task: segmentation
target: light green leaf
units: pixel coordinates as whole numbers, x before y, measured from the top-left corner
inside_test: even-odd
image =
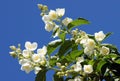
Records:
[[[40,70],[38,74],[36,76],[35,81],[46,81],[46,74],[47,70]]]
[[[47,49],[47,54],[49,55],[57,49],[62,43],[62,41],[58,41],[53,44],[48,44]]]
[[[68,24],[68,26],[67,26],[69,30],[70,30],[75,27],[78,26],[84,25],[87,24],[91,23],[87,20],[83,18],[79,18],[75,20]]]
[[[66,33],[65,32],[61,32],[63,33],[59,34],[59,38],[64,42],[65,41]]]

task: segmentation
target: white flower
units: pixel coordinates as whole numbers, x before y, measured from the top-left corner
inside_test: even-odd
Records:
[[[95,35],[95,39],[98,41],[102,41],[105,37],[105,33],[104,35],[103,31],[98,31],[100,32],[93,34]]]
[[[84,52],[86,55],[90,55],[93,54],[94,51],[95,50],[87,47],[84,48]]]
[[[85,62],[84,61],[84,57],[82,56],[77,58],[77,63]]]
[[[83,69],[85,73],[89,74],[93,72],[93,68],[92,65],[84,65]]]
[[[53,22],[46,22],[45,25],[45,30],[49,32],[53,30],[54,26],[55,26]]]
[[[25,44],[25,48],[28,50],[32,51],[36,50],[37,46],[38,46],[36,42],[30,43],[32,42],[27,41]]]
[[[107,47],[103,46],[102,47],[100,51],[100,54],[108,55],[110,51],[111,50]]]
[[[42,70],[40,67],[36,67],[34,68],[35,72],[34,70],[35,74],[38,74],[39,71]]]
[[[33,70],[31,64],[29,63],[24,63],[23,65],[22,63],[21,70],[26,72],[27,73],[28,73]]]
[[[82,78],[79,76],[78,76],[74,78],[74,81],[82,81]]]
[[[44,54],[45,56],[47,52],[47,48],[48,47],[44,46],[43,47],[37,50],[37,53],[44,56]]]
[[[85,47],[90,48],[88,49],[93,49],[95,46],[95,41],[92,39],[87,39],[86,43],[84,43]]]
[[[76,63],[74,66],[74,71],[77,72],[78,72],[82,70],[82,67],[80,63]]]
[[[19,59],[19,64],[22,65],[26,63],[30,63],[31,62],[30,59],[21,59],[20,61]]]
[[[58,17],[57,13],[55,12],[57,11],[51,10],[50,10],[49,14],[49,18],[52,20],[56,20]]]
[[[65,14],[65,9],[63,8],[60,8],[56,9],[56,11],[57,15],[61,17],[62,16]]]
[[[33,54],[32,56],[32,60],[35,62],[40,62],[41,61],[40,56],[39,54]]]
[[[49,21],[50,21],[49,15],[44,15],[42,18],[42,19],[45,23]]]
[[[63,21],[62,19],[62,23],[66,26],[71,22],[74,21],[70,18],[66,17]]]
[[[27,50],[23,50],[23,51],[22,55],[26,58],[29,58],[32,53],[30,52],[32,51]]]
[[[57,39],[48,43],[50,44],[48,45],[53,45],[58,42],[59,42],[63,41],[61,39]]]

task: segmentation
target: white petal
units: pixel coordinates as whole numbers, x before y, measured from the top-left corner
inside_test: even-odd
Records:
[[[59,8],[55,10],[57,11],[55,12],[59,15],[57,16],[61,16],[59,17],[63,16],[65,13],[65,8]]]

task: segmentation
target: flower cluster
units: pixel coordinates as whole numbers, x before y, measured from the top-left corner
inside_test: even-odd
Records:
[[[120,75],[120,54],[116,47],[112,45],[107,43],[103,43],[103,42],[107,37],[111,35],[111,33],[109,33],[105,34],[102,30],[93,34],[95,35],[88,34],[84,31],[77,29],[72,29],[74,28],[85,24],[89,24],[89,21],[83,18],[79,18],[75,20],[71,19],[72,18],[67,17],[63,19],[62,17],[63,17],[65,13],[65,9],[63,8],[58,8],[55,10],[48,10],[48,8],[46,5],[38,4],[39,9],[43,12],[41,12],[42,20],[44,21],[45,25],[45,30],[49,32],[53,32],[52,37],[53,35],[53,38],[57,37],[59,38],[48,43],[48,45],[44,46],[41,48],[37,49],[38,45],[36,42],[30,43],[32,42],[27,41],[25,44],[25,48],[26,49],[22,50],[20,45],[17,46],[19,47],[11,46],[10,45],[11,50],[10,55],[19,60],[19,64],[21,65],[21,70],[26,72],[27,73],[31,72],[33,69],[37,76],[35,81],[45,81],[46,76],[46,72],[50,70],[54,70],[55,72],[53,77],[54,81],[102,81],[103,79],[107,81],[113,81],[119,77]]]
[[[25,43],[25,49],[22,51],[19,46],[17,49],[15,46],[11,46],[10,48],[14,51],[10,52],[11,55],[17,57],[19,59],[19,63],[21,66],[21,70],[26,72],[27,73],[28,73],[33,70],[35,71],[35,75],[36,74],[41,70],[42,70],[42,68],[46,66],[46,63],[47,59],[46,58],[47,48],[48,47],[44,46],[43,47],[38,49],[37,48],[38,44],[35,42],[32,43],[28,41]],[[33,52],[37,49],[37,51],[37,53]],[[20,51],[18,51],[19,48]]]
[[[42,14],[42,20],[44,21],[45,25],[45,30],[49,32],[52,31],[53,31],[54,34],[53,35],[54,38],[58,36],[62,30],[63,29],[64,29],[66,28],[62,26],[67,26],[71,21],[72,23],[72,19],[68,17],[64,18],[62,21],[61,17],[62,19],[62,15],[63,17],[65,13],[65,9],[63,8],[58,8],[55,10],[51,10],[47,11],[49,10],[45,8],[44,10],[45,5],[38,4],[38,6],[40,9],[43,8],[42,11],[43,16]]]

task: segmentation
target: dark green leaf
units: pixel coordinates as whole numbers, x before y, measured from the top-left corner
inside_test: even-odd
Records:
[[[112,33],[113,32],[109,32],[108,34],[107,32],[105,39],[109,37]]]
[[[65,41],[61,46],[59,50],[58,55],[60,58],[62,56],[71,49],[72,45],[72,41],[70,40],[65,40]]]
[[[58,41],[53,44],[48,44],[47,49],[47,54],[49,55],[57,49],[62,43],[62,41]]]
[[[101,69],[107,62],[103,60],[100,60],[97,65],[96,69],[98,70],[96,71],[101,73]]]
[[[83,18],[79,18],[75,20],[70,23],[69,23],[67,27],[69,28],[67,29],[71,29],[77,26],[86,25],[84,24],[88,24],[91,23],[87,20]]]
[[[77,57],[81,56],[83,54],[83,50],[75,50],[73,51],[65,56],[64,55],[61,59],[61,63],[67,63],[74,62],[75,61]]]
[[[46,81],[46,74],[47,70],[40,70],[38,74],[36,76],[35,81]]]
[[[63,77],[60,77],[56,75],[56,72],[53,76],[53,81],[64,81]]]

